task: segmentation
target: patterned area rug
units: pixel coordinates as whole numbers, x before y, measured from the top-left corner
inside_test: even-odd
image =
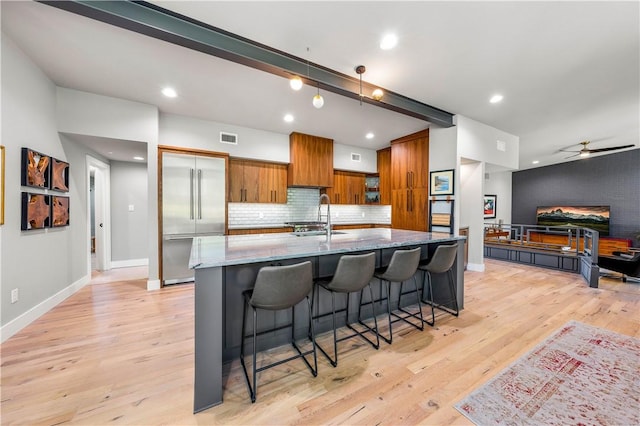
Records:
[[[456,404],[456,408],[475,424],[482,425],[498,424],[507,425],[640,425],[640,340],[571,320],[562,328],[504,370],[497,376]]]

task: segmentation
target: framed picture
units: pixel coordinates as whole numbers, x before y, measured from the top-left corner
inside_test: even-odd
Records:
[[[0,144],[0,225],[4,224],[4,211],[5,189],[5,147]]]
[[[50,171],[50,157],[28,148],[22,148],[21,169],[21,185],[45,189],[49,189]]]
[[[64,196],[53,195],[51,198],[51,208],[52,226],[56,227],[69,226],[69,197]]]
[[[69,192],[69,164],[63,161],[58,160],[55,158],[51,157],[51,181],[50,189],[57,191],[65,192]]]
[[[40,229],[51,226],[51,199],[49,195],[24,192],[22,192],[22,208],[21,229],[24,230]]]
[[[487,219],[496,218],[496,210],[497,196],[495,195],[484,195],[484,218]]]
[[[454,195],[454,170],[443,170],[441,171],[436,171],[430,172],[430,196],[445,195]]]

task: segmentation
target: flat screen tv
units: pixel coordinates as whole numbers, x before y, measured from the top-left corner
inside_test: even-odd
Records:
[[[537,225],[544,226],[572,226],[587,227],[598,231],[603,236],[609,236],[610,214],[610,206],[570,206],[558,205],[556,206],[539,206],[536,211]]]

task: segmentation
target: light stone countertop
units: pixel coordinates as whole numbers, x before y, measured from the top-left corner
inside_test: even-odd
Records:
[[[464,236],[458,237],[443,233],[433,233],[383,228],[360,229],[346,230],[333,235],[328,241],[326,235],[302,236],[297,236],[290,233],[279,233],[244,235],[198,237],[193,239],[191,254],[189,264],[189,268],[205,268],[264,262],[303,257],[307,257],[366,250],[375,250],[384,248],[417,245],[450,241],[465,240]]]

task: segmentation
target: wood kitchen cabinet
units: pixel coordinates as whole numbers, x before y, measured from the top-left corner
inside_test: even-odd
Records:
[[[389,147],[377,151],[377,166],[379,178],[379,204],[384,205],[391,205],[391,148]]]
[[[420,231],[428,231],[428,208],[429,179],[428,175],[429,151],[429,136],[428,129],[391,141],[391,190],[392,228],[406,229]]]
[[[326,189],[326,193],[330,198],[332,204],[365,204],[365,179],[366,175],[364,173],[341,171],[336,170],[334,173],[334,182],[333,187]]]
[[[333,187],[334,183],[333,158],[333,140],[321,137],[309,135],[294,132],[290,134],[290,162],[288,170],[288,186],[313,187],[320,187],[322,188]]]
[[[286,203],[287,197],[287,187],[286,182],[287,166],[283,164],[270,163],[251,160],[235,159],[230,159],[229,164],[229,187],[228,202],[235,202],[264,203]]]
[[[287,200],[287,165],[283,164],[269,163],[262,163],[260,170],[259,195],[259,202],[270,203],[279,203],[286,204]]]

